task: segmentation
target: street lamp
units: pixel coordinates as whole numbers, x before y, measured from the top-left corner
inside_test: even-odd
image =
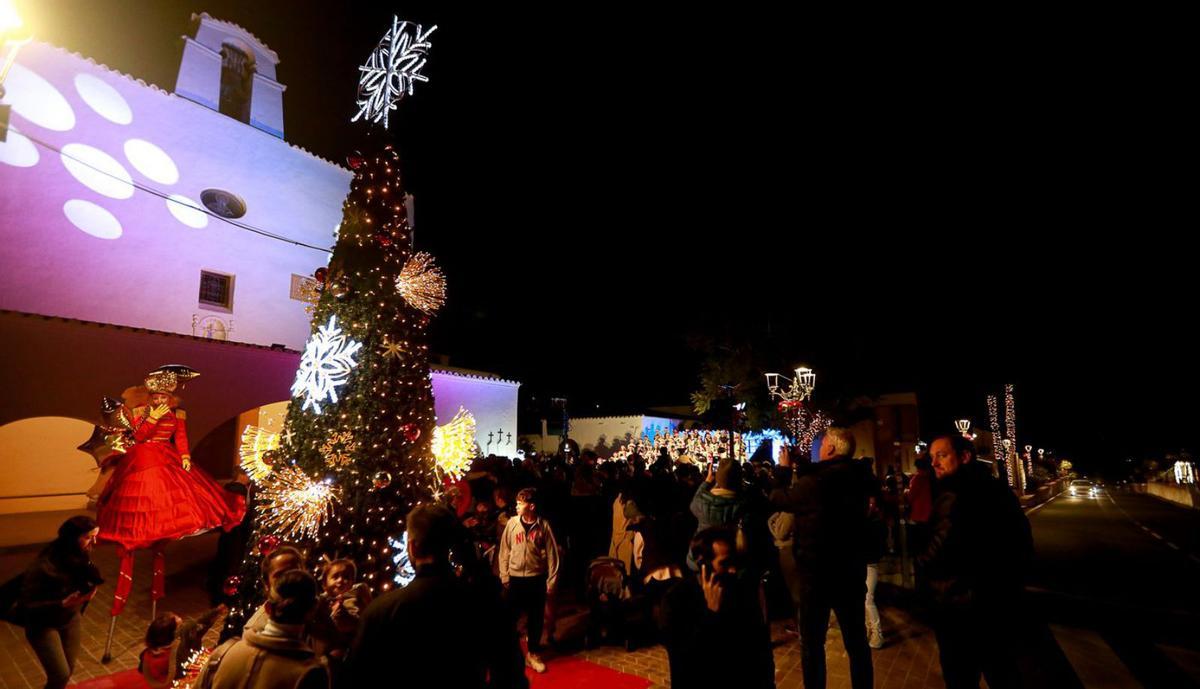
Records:
[[[769,392],[772,398],[777,398],[787,402],[802,402],[810,397],[815,386],[815,373],[812,369],[805,367],[797,367],[795,371],[795,378],[789,378],[778,373],[765,373]],[[789,386],[785,388],[780,386],[781,379]]]
[[[969,436],[971,425],[971,421],[968,419],[959,419],[955,421],[955,425],[958,431],[965,437]]]
[[[16,59],[20,46],[29,41],[31,37],[27,34],[21,36],[23,23],[11,0],[0,0],[0,50],[3,50],[2,62],[0,62],[0,101],[5,97],[5,90],[4,83],[9,72]],[[0,103],[0,144],[6,140],[12,105]]]

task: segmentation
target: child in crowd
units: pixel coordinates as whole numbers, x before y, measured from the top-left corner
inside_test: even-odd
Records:
[[[206,612],[194,620],[185,621],[174,613],[166,612],[157,616],[148,627],[145,638],[145,648],[139,656],[139,670],[151,689],[163,689],[170,686],[175,679],[183,676],[186,663],[193,653],[201,648],[201,642],[210,629],[222,619],[227,611],[227,606],[221,605]]]
[[[524,614],[527,618],[527,648],[526,663],[537,672],[545,672],[545,666],[539,657],[547,598],[553,595],[557,581],[559,566],[559,554],[555,537],[549,523],[538,515],[536,490],[527,487],[517,494],[516,505],[517,516],[508,521],[500,541],[499,576],[511,604],[517,615]]]
[[[360,617],[371,600],[370,590],[364,583],[354,583],[357,578],[357,568],[355,562],[349,558],[330,561],[323,569],[321,580],[322,592],[319,598],[317,611],[310,625],[313,649],[318,656],[326,656],[337,659],[343,659],[356,633]]]

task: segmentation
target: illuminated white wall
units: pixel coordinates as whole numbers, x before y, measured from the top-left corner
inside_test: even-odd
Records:
[[[569,437],[577,442],[581,450],[588,449],[598,450],[602,455],[607,456],[607,451],[622,446],[629,439],[637,438],[644,434],[653,434],[656,429],[675,430],[680,424],[679,419],[641,415],[598,417],[579,417],[570,419],[570,432]]]
[[[228,340],[301,349],[310,331],[304,304],[289,297],[292,274],[308,275],[327,262],[329,254],[263,237],[195,210],[205,188],[225,189],[244,199],[248,213],[238,221],[318,247],[331,247],[352,173],[269,134],[45,43],[24,45],[6,83],[6,102],[14,105],[8,139],[0,147],[0,308],[192,335],[194,317],[214,316],[234,324]],[[232,313],[202,308],[197,301],[201,269],[235,276]],[[171,202],[134,186],[145,186],[180,202]],[[68,158],[33,142],[34,138],[66,153]]]
[[[461,407],[471,412],[476,420],[476,440],[483,453],[514,457],[517,449],[517,415],[519,383],[500,379],[434,369],[431,375],[435,402],[435,411],[439,424],[447,424]]]

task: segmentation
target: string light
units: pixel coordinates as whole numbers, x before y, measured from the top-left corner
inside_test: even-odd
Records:
[[[201,672],[206,665],[214,649],[202,647],[191,654],[183,665],[183,676],[173,681],[171,685],[172,689],[192,689]]]
[[[1011,488],[1015,483],[1014,474],[1003,445],[1003,438],[999,420],[997,396],[988,394],[987,401],[989,416],[989,425],[992,436],[992,446],[993,456],[998,466],[1004,466],[1007,481]]]
[[[334,503],[340,499],[341,489],[328,481],[315,481],[297,467],[285,466],[274,471],[263,484],[260,494],[259,511],[263,527],[287,539],[316,537],[323,522],[332,514]]]
[[[467,473],[475,456],[475,441],[476,421],[472,414],[461,406],[449,424],[434,429],[431,447],[437,466],[445,473],[457,481]]]
[[[240,466],[252,481],[259,483],[271,472],[272,468],[264,459],[266,453],[279,449],[280,443],[280,435],[254,425],[247,425],[243,432],[239,448]]]
[[[433,262],[432,255],[419,251],[408,259],[396,280],[396,289],[410,306],[428,315],[434,314],[445,302],[445,278]]]

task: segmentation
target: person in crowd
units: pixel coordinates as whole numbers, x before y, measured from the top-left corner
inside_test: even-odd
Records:
[[[864,600],[866,595],[863,537],[866,532],[869,497],[877,492],[878,482],[868,468],[853,459],[854,437],[847,428],[831,427],[826,432],[819,449],[819,463],[804,474],[797,476],[789,486],[771,492],[770,501],[774,509],[788,511],[795,515],[794,544],[801,602],[798,609],[802,671],[807,689],[819,689],[826,686],[825,644],[831,610],[836,614],[850,662],[852,686],[856,689],[870,689],[873,685],[873,666],[866,633]]]
[[[55,540],[45,547],[21,575],[5,586],[15,593],[10,619],[24,626],[25,635],[46,675],[45,689],[62,689],[66,687],[74,670],[81,643],[81,617],[103,579],[89,557],[99,533],[98,524],[88,516],[70,517],[59,526]]]
[[[296,569],[302,569],[305,565],[305,559],[300,550],[293,546],[287,545],[280,545],[263,557],[260,565],[261,583],[265,591],[269,594],[275,579],[284,572]],[[262,632],[270,619],[264,602],[245,624],[243,630],[243,634],[249,631]]]
[[[660,624],[667,652],[672,688],[677,689],[748,687],[752,689],[774,687],[774,662],[771,649],[769,629],[762,616],[756,577],[744,576],[739,567],[735,532],[727,527],[709,527],[696,535],[690,548],[692,560],[697,563],[698,571],[676,579],[665,595],[660,611]]]
[[[747,501],[739,491],[741,480],[741,465],[735,461],[727,458],[722,460],[715,472],[713,463],[709,464],[708,473],[704,481],[697,489],[690,505],[690,510],[697,520],[696,533],[714,526],[737,528],[746,513]],[[699,570],[693,560],[689,551],[688,565],[694,572]]]
[[[879,563],[882,559],[885,548],[886,534],[886,524],[876,496],[869,497],[869,505],[867,529],[865,536],[866,584],[865,618],[869,646],[873,649],[883,649],[884,641],[882,621],[875,598],[879,575]]]
[[[517,614],[526,617],[527,637],[526,663],[537,672],[545,672],[546,668],[539,655],[541,648],[541,638],[547,598],[553,595],[558,580],[559,558],[557,542],[549,522],[538,515],[538,495],[535,489],[525,488],[517,494],[517,518],[509,520],[501,540],[499,556],[499,576],[510,603]]]
[[[223,489],[234,496],[231,500],[245,507],[242,520],[237,526],[227,531],[222,530],[218,538],[216,555],[209,566],[207,582],[211,605],[215,606],[225,599],[223,591],[224,583],[230,575],[235,574],[240,566],[249,536],[252,530],[255,511],[250,508],[253,497],[253,485],[244,470],[239,466],[235,466],[233,480],[223,485]]]
[[[932,512],[932,494],[933,480],[931,463],[927,453],[915,461],[916,473],[912,478],[906,492],[909,528],[909,552],[918,554],[922,553],[927,545],[929,533],[929,522]]]
[[[930,539],[916,562],[924,585],[931,593],[934,612],[934,630],[947,689],[977,688],[982,674],[991,689],[1007,689],[1020,686],[1015,646],[1023,578],[1033,551],[1031,527],[1012,491],[977,460],[972,442],[957,433],[936,438],[929,448],[935,479]]]
[[[196,689],[330,689],[330,675],[324,662],[305,640],[306,625],[317,605],[318,588],[316,580],[308,573],[296,568],[279,573],[273,580],[265,607],[268,620],[261,631],[248,630],[242,639],[231,639],[216,648],[196,681]]]
[[[139,671],[151,689],[164,689],[171,686],[175,680],[183,676],[189,659],[202,645],[202,640],[212,627],[220,621],[228,610],[223,604],[207,611],[195,619],[185,621],[175,613],[167,612],[159,614],[150,624],[145,635],[145,647],[139,656]]]
[[[422,505],[413,509],[406,518],[408,553],[417,575],[408,585],[383,594],[366,609],[349,655],[346,687],[391,687],[395,686],[515,689],[528,688],[513,619],[505,612],[489,570],[468,554],[472,551],[465,544],[467,538],[454,514],[441,505]],[[453,548],[456,561],[465,561],[462,576],[457,576],[449,560]]]
[[[324,565],[320,582],[322,589],[316,613],[309,626],[314,651],[321,656],[328,656],[336,662],[344,658],[356,633],[361,615],[371,601],[370,589],[364,583],[357,583],[357,566],[352,559],[336,559]]]

